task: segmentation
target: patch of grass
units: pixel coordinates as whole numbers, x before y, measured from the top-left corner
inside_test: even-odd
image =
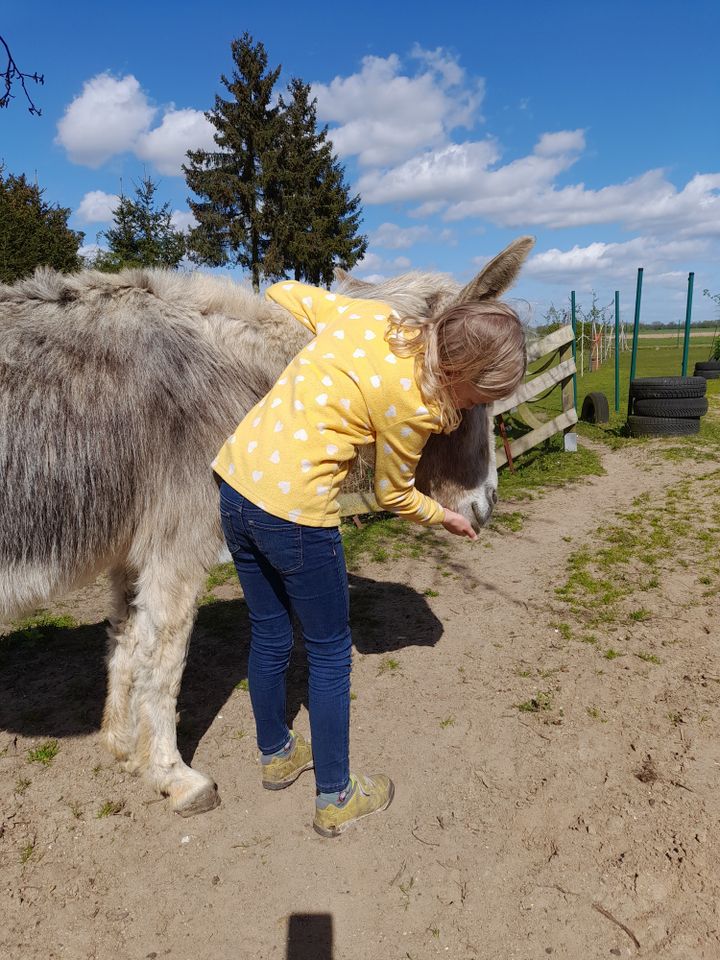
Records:
[[[77,801],[68,801],[68,807],[74,819],[82,819],[84,815],[81,804]]]
[[[14,789],[14,793],[19,796],[23,796],[31,784],[31,780],[24,778],[18,778],[15,785]]]
[[[35,849],[35,842],[29,842],[26,846],[22,848],[20,855],[20,863],[24,865],[30,860],[34,853]]]
[[[565,640],[569,640],[572,639],[572,630],[569,624],[565,622],[560,622],[552,625]]]
[[[248,678],[243,678],[236,684],[235,689],[240,690],[245,692],[249,692],[249,682]]]
[[[522,703],[516,705],[517,709],[522,712],[535,713],[551,710],[553,705],[553,697],[551,692],[538,692],[534,697]]]
[[[433,598],[439,596],[439,592],[430,588],[427,588],[423,593],[424,596]]]
[[[215,566],[211,569],[207,577],[205,585],[206,591],[210,591],[215,587],[227,583],[236,577],[235,565],[231,562],[226,562]]]
[[[492,529],[504,528],[512,532],[517,532],[521,530],[526,519],[526,515],[518,511],[515,511],[510,513],[496,512],[493,515],[491,526]]]
[[[357,700],[358,694],[352,691],[350,693],[350,701],[354,701]]]
[[[392,673],[396,671],[400,668],[400,662],[394,658],[388,657],[383,657],[378,667],[378,676],[379,676],[385,673]]]
[[[28,762],[39,763],[44,766],[48,766],[52,763],[58,752],[59,746],[57,740],[50,740],[36,748],[28,751]]]
[[[118,801],[106,801],[96,813],[96,818],[99,819],[120,814],[125,806],[125,801],[122,800]]]
[[[41,611],[27,618],[12,623],[13,631],[4,638],[9,641],[27,640],[38,641],[51,638],[53,634],[59,631],[73,628],[79,625],[77,620],[69,615],[52,615],[46,611]]]
[[[364,558],[379,562],[407,557],[415,560],[427,555],[442,561],[450,559],[451,555],[447,545],[429,528],[419,528],[387,513],[378,513],[365,516],[360,529],[351,522],[342,522],[341,531],[346,561],[349,569],[356,569]]]
[[[651,653],[645,652],[639,652],[634,655],[645,662],[651,663],[656,665],[660,665],[662,661],[655,655]]]
[[[599,720],[603,720],[601,712],[597,707],[586,707],[586,713],[593,719]]]
[[[613,648],[608,648],[603,655],[605,659],[611,660],[625,656],[622,652],[618,651]]]
[[[440,728],[444,729],[455,724],[456,720],[455,716],[451,715],[440,721]]]
[[[500,469],[498,491],[500,498],[526,497],[547,487],[558,487],[592,476],[602,476],[605,472],[598,453],[580,445],[576,453],[569,454],[563,450],[563,437],[558,435],[522,455],[516,463],[517,472],[512,475],[506,467]]]
[[[630,611],[628,615],[630,619],[636,622],[644,622],[650,619],[652,615],[651,611],[644,608],[640,608],[635,610]]]

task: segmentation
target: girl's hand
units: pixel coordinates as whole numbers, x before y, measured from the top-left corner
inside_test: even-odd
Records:
[[[443,527],[451,533],[460,536],[466,536],[472,540],[476,540],[477,536],[470,523],[465,517],[460,514],[450,510],[444,507],[445,513],[445,518],[442,523]]]

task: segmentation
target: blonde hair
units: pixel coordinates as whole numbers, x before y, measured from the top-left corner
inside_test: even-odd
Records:
[[[460,303],[447,309],[435,319],[390,318],[385,338],[394,354],[401,357],[415,356],[415,378],[427,402],[438,409],[444,432],[449,433],[460,425],[461,415],[453,400],[452,387],[462,382],[469,382],[491,400],[510,396],[525,375],[527,361],[524,329],[515,311],[501,300]]]

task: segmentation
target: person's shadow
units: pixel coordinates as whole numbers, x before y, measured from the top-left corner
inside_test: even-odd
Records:
[[[0,638],[0,730],[29,737],[62,737],[88,734],[99,730],[105,695],[105,622],[72,628],[37,627]],[[189,763],[200,741],[240,681],[247,677],[250,624],[243,600],[227,600],[199,607],[178,703],[179,714],[178,743],[184,759]],[[437,643],[444,629],[423,596],[404,584],[376,581],[350,574],[351,618],[354,646],[360,653],[382,655],[409,646],[431,646]],[[288,678],[288,719],[291,724],[303,703],[307,703],[307,665],[298,631]]]

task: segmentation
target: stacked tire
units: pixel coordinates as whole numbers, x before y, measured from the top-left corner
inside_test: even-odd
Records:
[[[707,360],[709,361],[696,362],[694,370],[694,376],[706,379],[720,379],[720,360]]]
[[[630,388],[631,412],[627,420],[628,432],[633,436],[677,436],[698,434],[701,417],[707,412],[706,379],[700,376],[682,377],[637,378],[631,381]]]

